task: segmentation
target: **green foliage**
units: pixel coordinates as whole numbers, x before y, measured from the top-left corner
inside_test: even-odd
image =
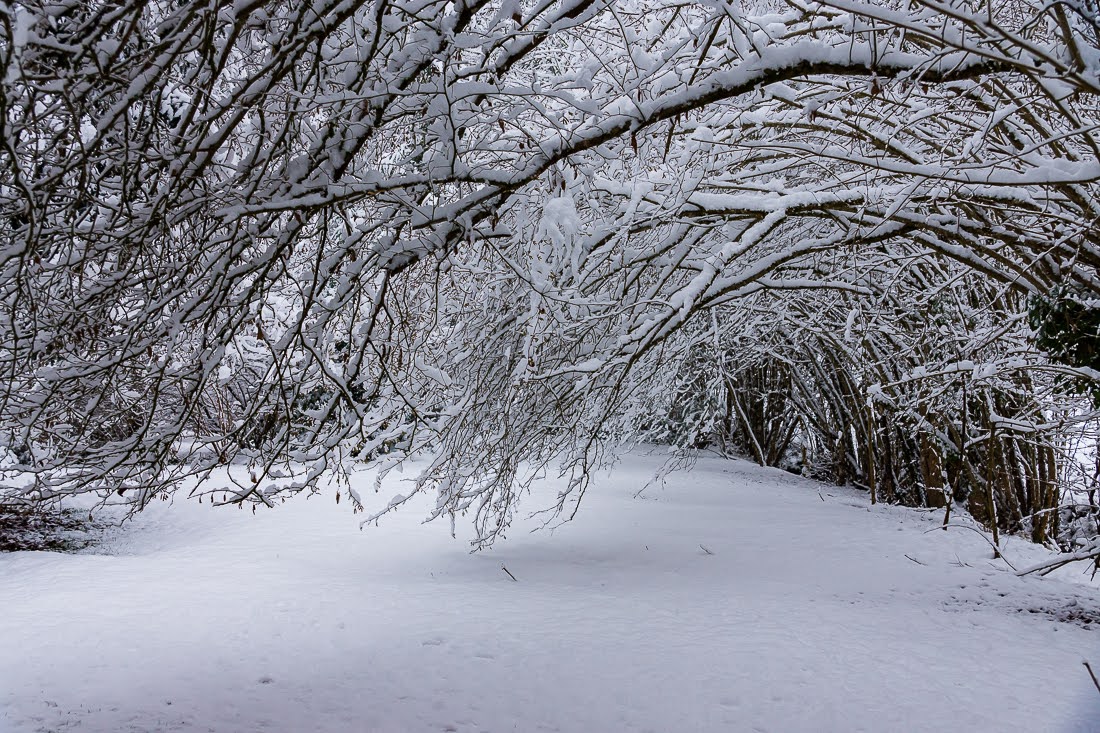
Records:
[[[1032,297],[1029,309],[1029,324],[1036,334],[1036,344],[1058,362],[1073,367],[1082,367],[1100,371],[1100,307],[1079,297],[1061,285],[1045,296]],[[1095,406],[1100,407],[1100,382],[1082,377],[1071,381],[1071,385],[1077,393],[1090,395]]]

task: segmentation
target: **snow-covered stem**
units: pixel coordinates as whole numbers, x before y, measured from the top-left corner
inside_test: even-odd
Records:
[[[319,477],[360,462],[426,457],[417,491],[435,491],[437,517],[472,513],[484,544],[504,533],[526,480],[553,465],[571,477],[552,510],[571,515],[610,442],[636,442],[663,430],[669,399],[700,377],[690,365],[705,347],[721,362],[721,383],[790,391],[783,417],[759,419],[774,397],[736,393],[729,410],[756,424],[752,436],[765,462],[795,443],[827,440],[855,479],[874,474],[887,494],[898,469],[874,462],[892,415],[904,415],[940,451],[951,445],[974,456],[980,436],[946,415],[921,415],[953,401],[952,378],[913,378],[912,369],[944,370],[980,352],[994,379],[1049,367],[1028,342],[1022,314],[1029,298],[1065,284],[1090,297],[1100,292],[1097,30],[1087,16],[1027,1],[640,3],[637,0],[253,0],[252,2],[88,2],[60,7],[38,0],[0,6],[0,425],[8,454],[4,498],[49,502],[82,491],[128,501],[135,509],[189,477],[235,461],[252,469],[235,488],[205,485],[197,493],[271,505],[281,495],[316,488]],[[1036,395],[1025,407],[1012,401],[986,409],[999,436],[1009,425],[1047,425],[1069,396],[1045,378],[989,394]],[[905,322],[897,310],[920,306],[931,324],[941,304],[950,314],[947,334]],[[730,346],[749,343],[761,320],[789,325],[771,330],[758,360]],[[856,313],[852,343],[827,330]],[[921,335],[958,351],[919,354]],[[980,283],[981,294],[969,304],[961,283]],[[695,429],[682,408],[677,441]],[[803,351],[780,339],[806,338]]]

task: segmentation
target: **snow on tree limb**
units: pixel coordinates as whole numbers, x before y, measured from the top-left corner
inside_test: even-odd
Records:
[[[88,3],[62,8],[40,1],[0,7],[0,362],[8,386],[0,394],[3,442],[21,458],[3,495],[31,501],[95,491],[140,506],[185,478],[237,461],[252,469],[232,500],[271,503],[278,494],[313,489],[322,475],[366,459],[390,465],[410,455],[431,455],[417,488],[438,492],[437,515],[473,512],[485,543],[503,532],[526,477],[564,455],[569,488],[555,509],[572,512],[607,441],[642,438],[646,409],[707,337],[753,322],[738,305],[782,292],[793,302],[819,291],[857,299],[881,297],[881,281],[901,257],[936,263],[928,272],[976,271],[1025,298],[1065,281],[1094,294],[1099,263],[1096,39],[1086,20],[1021,0],[972,8],[964,2],[724,4],[579,0],[569,2],[254,0],[234,3]]]

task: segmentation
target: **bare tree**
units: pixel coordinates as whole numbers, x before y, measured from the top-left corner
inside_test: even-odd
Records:
[[[554,510],[573,512],[608,441],[649,435],[654,390],[668,390],[718,322],[760,293],[830,291],[862,304],[889,287],[860,275],[900,256],[955,262],[1025,299],[1067,282],[1086,294],[1098,290],[1096,9],[1087,2],[762,2],[750,12],[741,3],[424,1],[156,2],[0,5],[0,237],[1,424],[12,459],[6,501],[44,501],[76,492],[118,491],[138,508],[185,477],[246,460],[250,476],[220,501],[269,503],[356,459],[395,461],[421,451],[432,455],[417,487],[437,491],[437,515],[473,513],[483,544],[503,532],[527,476],[560,458],[571,478]],[[1089,379],[1088,368],[1061,367]]]

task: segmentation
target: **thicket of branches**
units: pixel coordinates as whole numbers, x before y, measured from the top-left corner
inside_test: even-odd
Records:
[[[34,503],[83,492],[112,492],[139,507],[188,476],[243,460],[251,471],[233,491],[207,484],[221,501],[269,503],[355,461],[431,456],[417,488],[437,492],[437,515],[472,514],[483,543],[504,531],[526,477],[562,459],[571,480],[554,510],[572,513],[607,445],[620,441],[721,442],[761,460],[864,485],[878,498],[934,505],[955,498],[990,525],[1055,539],[1065,490],[1094,488],[1071,441],[1091,442],[1097,333],[1079,326],[1097,311],[1100,27],[1094,1],[962,0],[713,2],[582,0],[109,1],[0,3],[0,421],[6,453],[5,501]],[[1077,554],[1100,553],[1092,539]]]

